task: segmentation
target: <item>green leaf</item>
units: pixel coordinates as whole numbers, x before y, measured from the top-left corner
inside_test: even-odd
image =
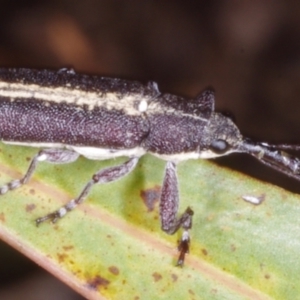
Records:
[[[89,299],[247,299],[296,299],[300,293],[300,262],[298,258],[300,251],[300,198],[282,189],[259,182],[243,175],[202,160],[180,163],[178,169],[181,201],[180,206],[181,213],[189,205],[194,211],[191,251],[182,269],[175,266],[178,255],[176,245],[181,233],[170,236],[161,231],[158,210],[158,196],[163,177],[165,163],[146,154],[131,174],[116,182],[94,187],[85,203],[54,224],[45,222],[36,228],[34,220],[56,209],[78,195],[85,184],[98,169],[123,162],[127,158],[98,162],[81,158],[75,163],[63,165],[40,164],[34,176],[27,185],[1,196],[0,207],[0,237],[8,243]],[[0,184],[5,184],[13,178],[20,178],[25,172],[37,149],[1,145],[0,162]],[[253,205],[241,199],[245,194],[266,199],[259,205]]]

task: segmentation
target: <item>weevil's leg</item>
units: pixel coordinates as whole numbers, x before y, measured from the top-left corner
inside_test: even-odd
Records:
[[[53,224],[59,219],[66,215],[70,211],[83,202],[86,197],[89,193],[92,187],[96,184],[102,184],[110,182],[115,181],[123,177],[132,171],[136,166],[139,159],[138,157],[133,157],[124,163],[120,165],[107,168],[99,171],[93,175],[91,180],[87,183],[78,197],[68,202],[68,203],[57,210],[43,217],[36,219],[36,224],[38,225],[43,222],[50,219]]]
[[[51,163],[60,164],[69,163],[75,161],[78,157],[80,155],[73,151],[64,149],[42,149],[39,153],[35,155],[30,164],[28,169],[23,178],[13,180],[8,183],[0,188],[0,196],[10,191],[15,189],[28,182],[35,170],[39,162],[44,161]]]
[[[176,164],[169,161],[167,164],[161,193],[160,204],[160,214],[161,220],[162,230],[169,234],[174,234],[180,227],[183,228],[183,232],[178,248],[180,252],[179,258],[177,262],[177,266],[182,266],[184,262],[185,254],[189,252],[190,239],[188,230],[192,228],[192,219],[193,211],[188,207],[184,213],[178,218],[177,217],[179,198],[177,177],[176,170]]]

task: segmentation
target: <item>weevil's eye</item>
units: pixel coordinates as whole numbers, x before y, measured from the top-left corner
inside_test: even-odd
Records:
[[[226,152],[230,147],[228,143],[224,140],[220,139],[219,139],[212,141],[212,142],[209,149],[218,154],[222,154]]]

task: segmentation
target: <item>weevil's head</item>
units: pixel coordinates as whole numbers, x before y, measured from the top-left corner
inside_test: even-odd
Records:
[[[201,142],[200,157],[203,158],[211,158],[215,157],[222,156],[235,152],[241,152],[241,145],[244,139],[239,130],[231,118],[221,113],[212,113],[208,123],[205,129]]]
[[[220,113],[212,113],[203,134],[201,142],[199,154],[200,158],[211,158],[226,155],[235,152],[247,153],[255,157],[264,164],[275,169],[276,170],[300,181],[300,159],[285,152],[285,150],[289,150],[300,151],[300,145],[286,144],[273,145],[263,142],[256,142],[242,136],[238,128],[230,118]]]

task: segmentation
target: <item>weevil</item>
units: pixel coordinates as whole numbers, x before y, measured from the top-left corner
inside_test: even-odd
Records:
[[[161,191],[159,208],[162,230],[168,234],[173,234],[181,228],[183,232],[178,247],[180,252],[177,264],[182,267],[185,256],[189,251],[190,238],[189,231],[192,226],[193,211],[189,207],[178,217],[179,196],[176,169],[178,162],[190,159],[207,159],[225,155],[235,152],[248,153],[267,165],[300,181],[300,160],[288,154],[283,150],[299,150],[300,146],[288,144],[275,145],[254,141],[243,136],[231,118],[214,111],[215,96],[213,90],[206,90],[194,99],[188,99],[175,95],[160,92],[155,81],[145,85],[134,81],[77,74],[73,69],[61,69],[57,71],[26,69],[4,69],[0,70],[0,139],[3,143],[36,147],[42,148],[33,158],[23,178],[13,180],[0,188],[0,194],[4,194],[19,187],[28,182],[39,162],[59,164],[74,162],[80,155],[93,160],[109,159],[122,156],[129,157],[125,163],[100,170],[93,175],[83,188],[79,195],[57,210],[37,219],[36,224],[49,220],[54,223],[83,202],[95,184],[102,184],[118,180],[132,171],[136,166],[141,155],[149,153],[167,162]]]

